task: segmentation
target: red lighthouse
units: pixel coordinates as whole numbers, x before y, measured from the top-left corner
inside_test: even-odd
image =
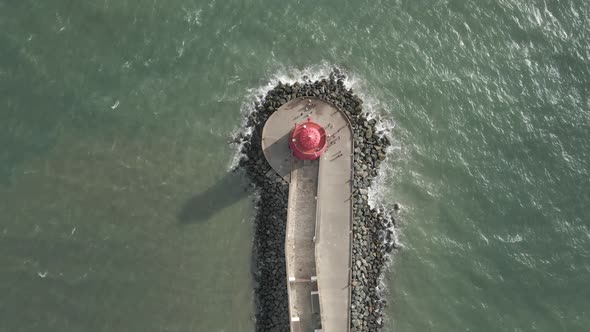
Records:
[[[325,129],[321,126],[308,118],[307,121],[296,125],[291,133],[289,145],[291,150],[293,151],[293,155],[299,159],[306,160],[313,160],[318,158],[327,148],[327,139]]]

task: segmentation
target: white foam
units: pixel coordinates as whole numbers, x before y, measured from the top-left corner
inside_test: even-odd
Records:
[[[495,238],[500,241],[506,243],[518,243],[523,241],[523,237],[519,234],[517,234],[513,236],[512,235],[508,235],[504,237],[503,237],[499,235],[494,235],[494,239]]]
[[[369,120],[373,119],[377,122],[375,126],[378,133],[386,136],[391,145],[388,149],[387,158],[381,163],[377,178],[368,191],[369,205],[382,211],[388,216],[392,214],[393,203],[386,200],[387,186],[391,184],[394,174],[393,162],[397,159],[391,156],[395,154],[401,155],[401,142],[392,135],[395,125],[392,109],[393,105],[389,105],[381,101],[378,89],[372,87],[360,74],[324,62],[319,64],[300,69],[288,67],[283,67],[268,76],[266,83],[248,90],[240,109],[242,120],[239,126],[232,133],[232,138],[241,133],[249,136],[252,132],[252,128],[247,126],[247,119],[255,110],[255,103],[262,101],[268,91],[275,87],[279,82],[292,84],[296,82],[305,83],[309,81],[314,82],[328,77],[337,68],[345,77],[344,83],[347,88],[352,88],[354,93],[363,100],[363,111]],[[386,261],[383,273],[379,276],[377,293],[382,298],[388,298],[389,291],[385,278],[391,270],[394,264],[394,255],[386,255]],[[227,168],[232,169],[238,166],[239,160],[244,156],[241,152],[244,143],[234,144],[235,152]],[[398,230],[395,226],[391,228],[394,243],[398,246],[403,247],[398,236]],[[257,202],[260,198],[260,193],[255,189],[254,205],[257,209]],[[383,315],[382,319],[387,320],[387,315]]]
[[[283,66],[273,73],[269,74],[266,83],[248,90],[243,99],[244,100],[240,108],[240,112],[242,120],[238,128],[232,131],[232,137],[240,133],[247,135],[251,134],[252,129],[246,126],[248,116],[255,111],[255,103],[262,101],[267,92],[275,87],[279,82],[292,84],[296,82],[304,83],[308,81],[314,82],[323,79],[327,79],[332,72],[336,69],[346,76],[344,83],[347,88],[352,88],[354,92],[363,100],[363,110],[368,114],[368,118],[377,120],[376,129],[384,134],[392,144],[393,149],[399,149],[395,145],[396,141],[392,135],[392,131],[395,127],[390,107],[378,99],[372,91],[374,91],[363,77],[356,73],[325,62],[307,67],[301,69]],[[228,165],[228,169],[236,168],[242,155],[241,151],[243,143],[240,144],[235,144],[235,151],[231,160]],[[375,189],[369,192],[370,202],[374,202]],[[382,168],[386,168],[387,160],[382,164]],[[377,189],[377,193],[383,190]]]
[[[268,91],[274,88],[279,82],[292,84],[296,82],[304,83],[327,79],[332,72],[336,69],[345,76],[344,83],[347,88],[352,88],[354,93],[363,100],[363,110],[369,120],[374,118],[377,122],[375,126],[378,133],[385,135],[390,142],[386,159],[381,164],[377,177],[380,181],[374,181],[368,192],[368,202],[371,207],[387,211],[391,210],[392,204],[386,200],[387,188],[394,176],[394,171],[392,154],[402,149],[400,143],[393,135],[394,124],[392,107],[379,99],[380,93],[361,75],[357,73],[326,62],[322,62],[302,69],[282,66],[273,73],[269,74],[264,84],[247,90],[240,108],[240,113],[242,120],[239,126],[232,131],[231,135],[234,137],[241,133],[249,136],[252,132],[252,127],[247,127],[247,119],[255,110],[255,102],[262,102]],[[244,142],[234,145],[234,153],[227,167],[229,171],[237,167],[240,159],[246,156],[241,153]],[[396,234],[396,244],[398,239]]]

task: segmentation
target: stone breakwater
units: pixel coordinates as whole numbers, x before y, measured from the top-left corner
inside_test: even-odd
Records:
[[[243,142],[242,156],[238,167],[243,169],[260,195],[256,207],[253,252],[253,272],[256,312],[256,331],[290,331],[284,246],[288,196],[288,183],[275,174],[264,158],[261,146],[262,129],[269,116],[287,101],[298,97],[315,96],[334,104],[348,116],[354,132],[354,163],[353,220],[351,300],[351,331],[378,331],[382,327],[385,302],[380,295],[379,284],[388,260],[387,254],[397,247],[393,233],[394,221],[391,215],[370,207],[368,201],[368,190],[378,173],[379,164],[386,158],[386,151],[390,144],[389,140],[375,128],[376,120],[367,118],[367,114],[363,111],[363,101],[344,85],[345,76],[336,71],[327,78],[313,82],[304,79],[302,83],[287,84],[279,83],[255,104],[255,111],[248,116],[247,125],[252,131],[249,135],[239,135],[232,140],[236,143]]]

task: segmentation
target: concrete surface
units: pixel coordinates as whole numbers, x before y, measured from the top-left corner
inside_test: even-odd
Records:
[[[301,161],[293,158],[293,168],[289,190],[289,199],[285,248],[287,269],[290,317],[298,317],[299,321],[291,323],[292,331],[312,331],[319,326],[315,322],[312,312],[312,301],[311,292],[316,288],[311,281],[313,276],[316,276],[315,259],[315,247],[314,242],[316,201],[319,164],[318,160],[310,161]]]
[[[320,158],[317,209],[316,252],[316,264],[323,328],[325,332],[348,331],[350,318],[350,301],[352,216],[352,205],[353,157],[352,132],[344,118],[339,114],[335,114],[330,121],[335,127],[331,137],[332,144]]]
[[[290,184],[286,247],[287,268],[288,278],[293,277],[296,281],[288,283],[290,312],[300,316],[298,324],[292,325],[292,331],[314,331],[312,310],[311,293],[314,286],[318,286],[322,332],[342,332],[349,331],[350,314],[350,291],[351,251],[353,154],[352,131],[346,118],[338,109],[329,103],[314,97],[302,97],[290,101],[279,108],[267,121],[263,130],[262,145],[264,155],[273,169]],[[319,160],[302,162],[293,157],[288,145],[289,134],[296,124],[305,121],[309,117],[324,127],[329,137],[330,146]],[[314,272],[317,276],[317,284],[307,281]],[[307,194],[314,192],[313,203]],[[316,241],[309,243],[310,231],[314,234],[310,237]]]

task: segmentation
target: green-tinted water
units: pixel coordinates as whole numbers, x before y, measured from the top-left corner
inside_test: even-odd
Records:
[[[0,331],[251,331],[253,306],[250,272],[252,194],[244,191],[239,177],[226,176],[236,152],[225,142],[249,108],[242,103],[264,90],[269,82],[299,78],[303,73],[317,78],[338,64],[352,77],[349,83],[363,96],[372,112],[397,125],[391,134],[397,143],[383,175],[383,185],[373,193],[375,202],[400,201],[404,207],[400,237],[406,248],[398,253],[385,282],[388,287],[387,331],[585,331],[590,324],[588,279],[590,275],[589,165],[590,154],[589,49],[590,5],[583,1],[297,1],[291,2],[233,1],[0,1]]]

